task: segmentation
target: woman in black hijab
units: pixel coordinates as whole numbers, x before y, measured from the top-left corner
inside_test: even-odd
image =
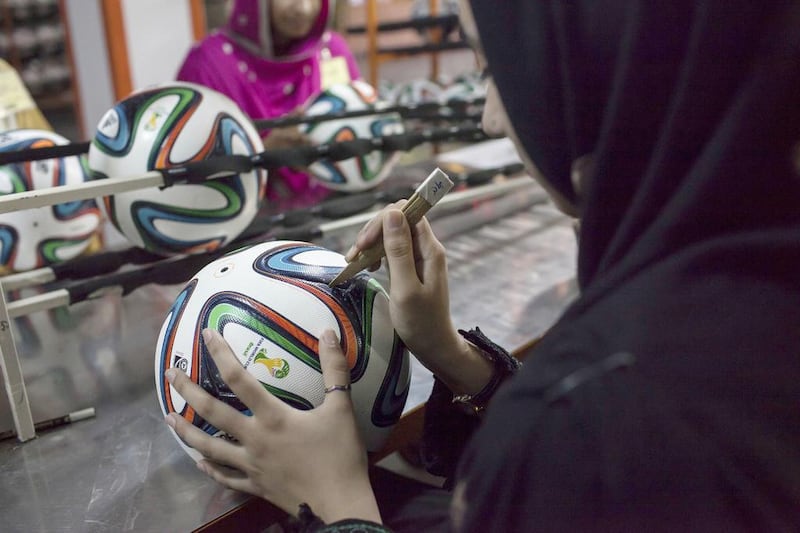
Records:
[[[520,2],[472,2],[489,67],[520,143],[553,188],[574,204],[581,221],[578,272],[581,296],[540,344],[519,374],[499,391],[461,461],[458,478],[464,485],[464,525],[490,522],[497,531],[544,529],[687,530],[791,530],[800,525],[800,179],[797,148],[800,137],[800,3],[703,1],[691,2]],[[592,162],[577,189],[570,174],[572,162],[590,153]]]
[[[457,463],[452,498],[429,493],[405,502],[405,512],[383,511],[388,522],[425,531],[434,524],[459,531],[620,530],[774,531],[795,529],[800,522],[800,156],[800,5],[794,2],[694,1],[471,1],[464,28],[477,42],[507,113],[486,117],[486,129],[498,129],[511,116],[512,135],[560,206],[580,217],[578,278],[582,294],[538,345],[521,369],[478,334],[461,341],[450,323],[443,251],[425,222],[410,230],[395,206],[388,208],[361,233],[351,254],[383,236],[392,277],[393,322],[414,353],[456,394],[488,407]],[[210,459],[201,466],[222,483],[267,497],[292,513],[304,501],[327,523],[340,519],[380,520],[364,474],[363,449],[354,445],[344,394],[330,394],[320,409],[296,416],[270,399],[271,415],[292,416],[311,440],[316,422],[336,454],[297,463],[291,454],[305,451],[300,443],[280,455],[258,454],[273,437],[266,432],[252,445],[258,412],[251,421],[226,423],[231,433],[241,437],[247,460],[239,460],[175,419],[177,432]],[[348,379],[336,344],[319,343],[328,385]],[[223,375],[241,383],[243,378],[225,347],[212,338],[210,345]],[[438,384],[427,424],[429,428],[453,421],[439,405],[444,387]],[[440,472],[451,450],[441,440],[426,449]],[[329,525],[328,531],[382,530],[358,520]],[[178,375],[174,381],[181,395],[204,399]],[[253,393],[258,384],[239,384],[233,390]],[[216,403],[200,410],[211,422]],[[231,475],[215,463],[232,465],[241,472]],[[434,326],[445,333],[434,339],[427,331]],[[285,481],[271,488],[277,474]]]

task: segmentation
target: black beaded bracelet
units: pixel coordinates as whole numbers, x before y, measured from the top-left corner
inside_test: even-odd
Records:
[[[475,395],[462,394],[453,397],[453,402],[463,404],[468,407],[476,414],[480,414],[485,408],[498,387],[505,379],[517,372],[522,365],[520,361],[503,348],[493,342],[481,332],[479,328],[475,328],[469,331],[457,330],[463,337],[474,346],[493,364],[494,370],[491,378],[484,388]]]
[[[306,502],[300,505],[297,518],[290,517],[281,530],[290,533],[391,533],[391,530],[380,524],[369,521],[356,519],[345,519],[329,524],[325,524],[313,511]]]

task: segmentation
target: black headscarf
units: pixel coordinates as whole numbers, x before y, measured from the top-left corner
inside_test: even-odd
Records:
[[[559,192],[578,203],[581,221],[578,272],[582,295],[532,353],[522,371],[499,391],[461,461],[458,480],[466,504],[455,511],[465,529],[507,531],[612,529],[649,530],[789,530],[800,524],[800,158],[800,3],[784,1],[619,1],[471,0],[490,70],[520,141],[537,167]],[[570,178],[572,162],[590,153],[594,164],[577,194]]]

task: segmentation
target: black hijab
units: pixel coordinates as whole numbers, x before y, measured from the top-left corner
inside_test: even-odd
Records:
[[[619,1],[471,0],[490,70],[519,138],[535,165],[560,193],[578,203],[581,221],[578,274],[582,295],[532,353],[523,370],[500,390],[463,458],[458,475],[467,504],[457,512],[466,529],[504,531],[550,529],[780,530],[800,525],[800,176],[798,170],[800,131],[800,4],[786,1]],[[592,153],[593,168],[576,194],[569,175],[574,159]]]

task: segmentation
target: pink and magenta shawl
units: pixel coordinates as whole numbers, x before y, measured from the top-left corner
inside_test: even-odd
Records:
[[[329,53],[331,57],[344,57],[347,63],[351,79],[360,78],[358,66],[342,36],[326,28],[330,13],[329,0],[323,0],[319,18],[306,38],[293,44],[286,54],[276,57],[273,51],[269,12],[269,0],[234,0],[232,11],[225,26],[209,35],[191,49],[177,75],[177,80],[197,83],[214,89],[233,99],[248,116],[255,120],[273,118],[293,112],[321,91],[320,67],[322,57]],[[270,198],[312,197],[319,198],[327,191],[312,181],[308,175],[286,168],[270,173],[268,192]],[[262,135],[267,135],[269,131],[261,131]]]

